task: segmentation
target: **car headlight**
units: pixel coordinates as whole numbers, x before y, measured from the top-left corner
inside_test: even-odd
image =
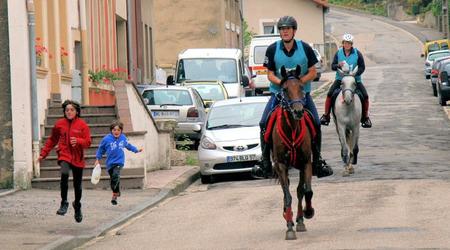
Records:
[[[202,148],[207,149],[213,150],[217,148],[217,147],[213,141],[209,138],[205,136],[201,139],[201,143],[200,144]]]

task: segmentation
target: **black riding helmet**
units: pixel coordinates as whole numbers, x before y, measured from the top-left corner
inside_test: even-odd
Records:
[[[75,108],[77,112],[77,116],[80,117],[81,117],[81,107],[79,103],[75,101],[71,100],[65,100],[62,105],[64,117],[65,115],[65,110],[67,105],[71,105]]]
[[[280,29],[283,27],[291,27],[295,30],[297,30],[297,22],[295,18],[291,16],[284,16],[279,19],[277,24],[277,28]]]

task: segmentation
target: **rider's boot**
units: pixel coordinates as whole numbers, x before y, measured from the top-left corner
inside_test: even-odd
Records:
[[[323,125],[328,126],[330,122],[330,118],[331,102],[331,97],[329,96],[327,96],[325,103],[325,111],[321,118],[320,119],[320,123]]]
[[[255,166],[253,170],[253,174],[255,177],[262,178],[269,178],[273,176],[272,166],[270,158],[270,145],[266,144],[265,140],[264,139],[264,131],[265,130],[261,129],[260,138],[260,142],[262,153],[262,157],[260,166]]]
[[[333,171],[331,167],[322,159],[321,154],[321,133],[320,126],[318,129],[316,126],[316,133],[317,131],[316,137],[313,141],[312,147],[313,159],[313,175],[318,177],[319,178],[329,176],[333,174]]]
[[[368,113],[369,105],[369,101],[368,97],[363,101],[362,106],[362,111],[361,126],[364,128],[370,128],[372,127],[372,123],[369,117]]]

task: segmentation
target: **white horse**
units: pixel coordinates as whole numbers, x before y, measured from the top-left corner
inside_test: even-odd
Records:
[[[348,70],[344,71],[338,68],[339,75],[343,76],[341,86],[341,90],[336,99],[333,110],[333,115],[336,129],[341,146],[341,156],[344,163],[344,169],[343,176],[348,176],[354,173],[354,169],[352,164],[357,164],[358,145],[359,133],[359,129],[361,117],[361,112],[362,106],[361,101],[357,94],[355,95],[356,84],[355,77],[354,77],[359,67],[355,67],[352,71]]]

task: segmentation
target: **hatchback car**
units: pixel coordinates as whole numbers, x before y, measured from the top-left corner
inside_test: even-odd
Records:
[[[222,82],[218,81],[191,81],[187,80],[182,83],[182,86],[192,87],[192,88],[196,89],[202,98],[207,111],[208,111],[210,106],[216,101],[228,99],[228,94],[226,89]]]
[[[448,101],[450,100],[450,85],[449,81],[450,69],[450,61],[448,61],[444,63],[441,63],[439,70],[439,75],[436,86],[437,88],[437,95],[439,103],[442,106],[446,106]]]
[[[198,158],[201,171],[201,179],[202,183],[211,183],[213,175],[234,173],[251,172],[252,168],[261,161],[260,133],[259,122],[269,98],[266,96],[259,96],[257,97],[250,97],[230,99],[216,102],[211,108],[202,130],[202,135],[198,151]]]
[[[179,139],[187,136],[190,140],[191,138],[197,146],[200,139],[200,130],[203,125],[206,118],[206,113],[203,101],[199,93],[193,88],[178,86],[168,86],[154,85],[144,90],[142,95],[152,116],[155,120],[162,119],[174,119],[177,121],[177,125],[175,129],[175,136]]]
[[[436,59],[433,63],[432,63],[430,75],[430,81],[434,96],[437,96],[437,89],[436,84],[439,74],[439,70],[438,70],[442,62],[443,63],[449,61],[450,57],[450,56],[447,56]]]
[[[426,58],[425,63],[425,69],[424,67],[425,77],[426,79],[430,79],[431,71],[431,66],[434,60],[435,60],[442,57],[449,56],[450,56],[450,51],[448,50],[440,50],[438,51],[430,52]]]

